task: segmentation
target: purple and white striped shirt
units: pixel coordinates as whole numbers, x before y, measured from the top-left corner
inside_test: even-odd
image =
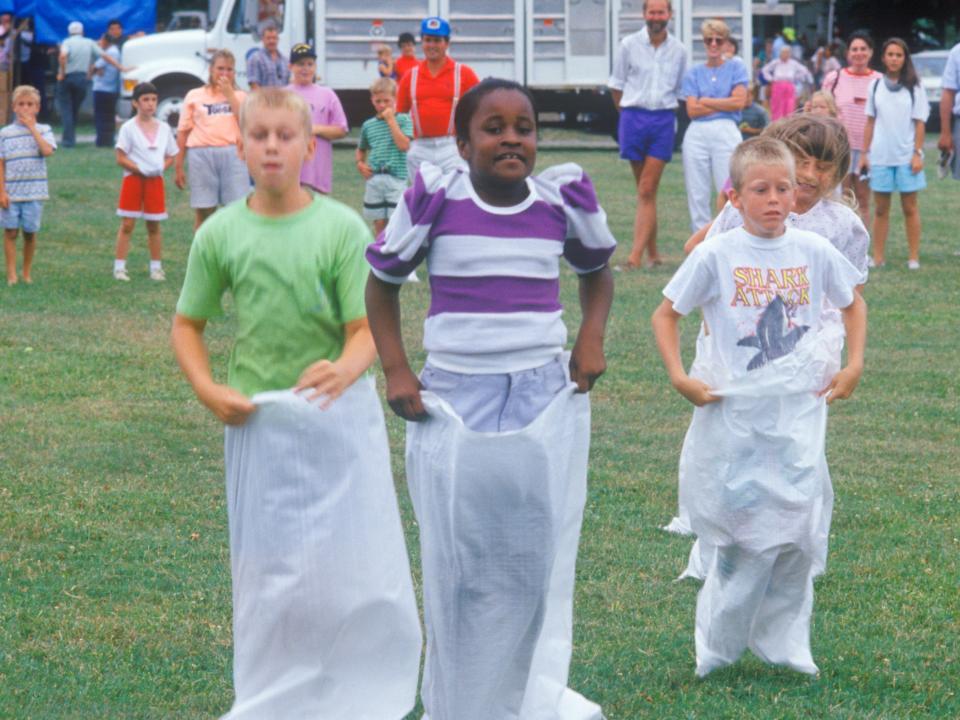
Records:
[[[559,259],[562,255],[578,274],[589,273],[604,267],[616,246],[588,175],[576,164],[559,165],[526,180],[531,192],[525,201],[514,207],[492,207],[478,197],[465,170],[457,170],[445,175],[435,166],[425,163],[391,218],[387,228],[366,251],[374,275],[387,282],[400,284],[426,258],[431,290],[431,302],[424,328],[424,344],[430,363],[447,371],[463,373],[507,373],[538,367],[552,361],[564,348],[567,336],[559,300]]]

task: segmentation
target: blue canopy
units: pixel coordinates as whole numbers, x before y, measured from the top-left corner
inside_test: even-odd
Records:
[[[84,37],[96,38],[103,34],[110,20],[116,18],[122,22],[125,34],[140,31],[155,32],[156,14],[156,0],[67,0],[0,0],[0,10],[6,5],[14,5],[13,10],[18,17],[34,16],[38,43],[57,44],[67,37],[67,25],[76,19],[84,24]]]

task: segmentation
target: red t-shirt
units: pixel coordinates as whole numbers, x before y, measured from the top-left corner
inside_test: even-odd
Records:
[[[395,62],[395,68],[396,76],[398,80],[402,79],[405,73],[417,65],[419,61],[415,56],[410,56],[400,55]]]
[[[448,57],[444,66],[436,76],[432,75],[428,69],[426,60],[419,61],[416,93],[417,113],[413,113],[413,105],[410,90],[412,72],[407,72],[400,81],[397,98],[397,112],[409,112],[414,123],[415,137],[442,137],[452,133],[448,132],[453,108],[454,82],[454,70],[456,63]],[[469,66],[460,64],[460,97],[479,82],[477,76]]]

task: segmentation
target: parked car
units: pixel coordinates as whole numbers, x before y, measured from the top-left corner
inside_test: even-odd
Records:
[[[922,83],[931,107],[930,115],[927,122],[927,130],[931,132],[940,132],[940,124],[939,106],[942,93],[942,78],[950,50],[929,50],[912,55],[912,60],[918,75]]]

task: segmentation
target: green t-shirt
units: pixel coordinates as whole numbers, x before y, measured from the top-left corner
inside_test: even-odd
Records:
[[[367,162],[374,171],[388,170],[391,175],[402,180],[407,179],[406,153],[400,150],[395,143],[389,125],[386,121],[376,117],[371,117],[362,124],[359,145],[359,150],[370,150]],[[396,115],[396,120],[401,131],[409,137],[413,137],[413,125],[409,115],[401,113]]]
[[[308,207],[293,214],[274,218],[253,213],[243,199],[229,205],[208,218],[197,232],[189,256],[184,284],[176,308],[178,314],[203,320],[224,315],[220,300],[227,289],[232,293],[237,321],[237,333],[229,361],[228,384],[247,395],[292,387],[307,366],[321,359],[336,360],[343,351],[346,323],[366,316],[364,290],[369,268],[363,254],[371,238],[369,228],[353,210],[328,197],[316,196]]]

